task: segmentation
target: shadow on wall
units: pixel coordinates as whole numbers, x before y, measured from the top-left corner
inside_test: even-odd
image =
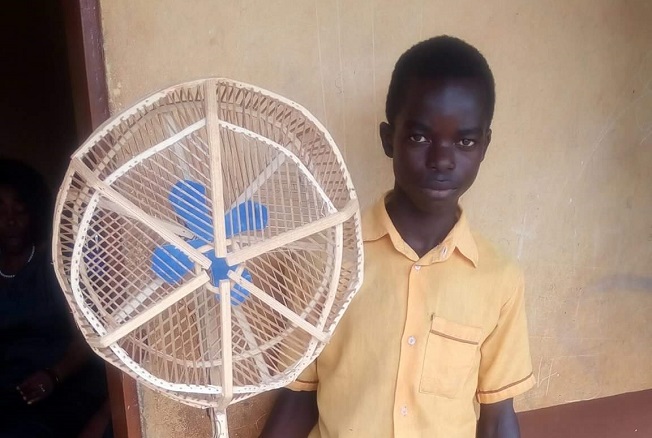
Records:
[[[620,291],[624,290],[631,291],[639,291],[652,292],[652,277],[623,274],[617,274],[615,275],[603,277],[593,284],[588,287],[586,291],[595,292],[599,292]]]

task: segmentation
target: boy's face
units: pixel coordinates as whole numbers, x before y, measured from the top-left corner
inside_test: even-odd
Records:
[[[402,192],[421,212],[437,211],[446,206],[456,209],[459,198],[473,183],[490,141],[491,135],[487,98],[480,81],[473,79],[458,79],[426,80],[413,79],[407,88],[405,97],[393,124],[382,123],[380,127],[381,138],[386,155],[392,159],[395,178],[395,189]]]

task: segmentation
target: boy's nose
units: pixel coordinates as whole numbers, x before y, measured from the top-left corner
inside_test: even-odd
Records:
[[[451,170],[455,168],[454,151],[454,145],[441,144],[433,143],[430,148],[428,156],[428,167],[439,170]]]

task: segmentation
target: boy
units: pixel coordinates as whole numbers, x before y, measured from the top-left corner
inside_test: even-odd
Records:
[[[495,98],[494,79],[485,59],[475,48],[456,38],[441,36],[417,44],[401,56],[392,75],[386,102],[387,123],[381,123],[380,134],[385,154],[393,160],[395,188],[364,216],[362,225],[365,254],[365,281],[322,354],[289,389],[282,392],[263,433],[263,437],[342,437],[519,438],[518,424],[511,400],[534,384],[529,352],[521,271],[480,237],[472,233],[458,204],[460,196],[473,184],[490,141]],[[480,404],[480,416],[476,423],[474,397]]]

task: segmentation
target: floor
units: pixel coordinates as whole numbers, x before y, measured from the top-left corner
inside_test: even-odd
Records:
[[[522,438],[652,438],[652,390],[625,394],[599,399],[556,406],[527,412],[519,413],[519,418]]]
[[[522,438],[652,438],[652,390],[648,390],[599,399],[568,404],[518,413]],[[152,394],[147,389],[143,396],[155,398],[146,404],[153,410],[145,413],[145,437],[168,438],[182,436],[194,436],[199,437],[210,436],[210,422],[205,411],[183,406],[164,397]],[[268,392],[229,407],[230,438],[257,438],[276,397],[276,392]]]

